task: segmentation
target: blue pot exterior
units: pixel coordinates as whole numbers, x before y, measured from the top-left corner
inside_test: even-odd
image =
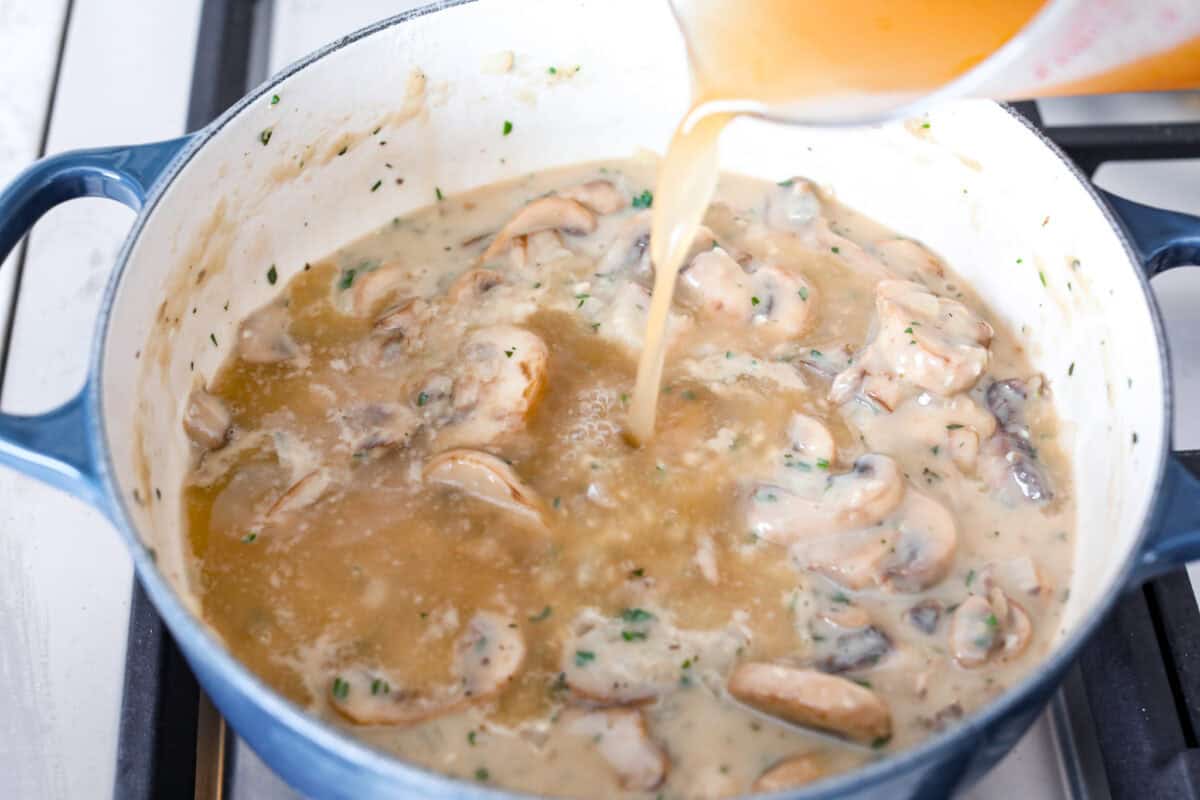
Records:
[[[35,417],[0,416],[0,465],[9,465],[89,500],[108,515],[130,546],[138,576],[209,696],[243,739],[292,786],[310,797],[337,799],[511,797],[508,793],[450,779],[409,765],[375,750],[284,700],[241,665],[187,609],[155,567],[152,556],[138,539],[112,476],[97,380],[104,363],[102,342],[117,287],[124,275],[127,257],[142,228],[151,221],[156,201],[192,153],[226,122],[287,77],[349,42],[403,22],[405,16],[380,23],[317,53],[253,92],[209,127],[192,138],[134,148],[115,148],[60,156],[35,165],[0,196],[0,259],[46,209],[71,197],[97,194],[121,199],[140,212],[116,266],[99,318],[90,380],[80,395],[58,410]],[[815,786],[778,797],[883,800],[945,797],[980,778],[1014,746],[1044,709],[1082,645],[1116,600],[1116,592],[1101,602],[1033,676],[960,725],[911,750]],[[1164,566],[1200,556],[1200,484],[1172,463],[1165,473],[1155,520],[1145,522],[1143,548],[1124,565],[1127,582],[1139,579]],[[1173,266],[1200,248],[1200,221],[1116,200],[1111,203],[1127,222],[1134,245],[1127,248],[1132,269],[1141,261],[1153,272]],[[1159,323],[1160,358],[1166,366],[1166,346]],[[1154,305],[1147,281],[1141,278],[1147,302]]]

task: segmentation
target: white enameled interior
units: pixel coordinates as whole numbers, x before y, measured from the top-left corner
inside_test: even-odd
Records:
[[[102,388],[109,445],[127,498],[137,488],[143,504],[133,506],[143,540],[157,549],[159,566],[187,597],[178,491],[189,454],[180,424],[184,400],[194,382],[211,376],[233,342],[236,323],[311,260],[401,214],[434,201],[436,187],[448,194],[541,168],[662,148],[685,104],[687,83],[683,52],[665,4],[628,0],[479,0],[385,28],[326,55],[265,93],[219,130],[170,186],[130,254],[108,330]],[[729,129],[721,143],[723,168],[771,179],[804,174],[830,187],[846,203],[939,251],[1026,341],[1035,365],[1047,376],[1063,421],[1065,446],[1075,455],[1079,541],[1068,625],[1111,587],[1147,512],[1163,437],[1163,379],[1151,313],[1123,246],[1092,197],[1071,171],[1024,125],[994,103],[968,102],[945,108],[913,123],[858,130],[804,130],[744,119]],[[483,69],[490,54],[513,51],[513,71],[498,76]],[[413,98],[414,71],[425,74],[424,93]],[[265,277],[273,264],[281,279],[273,288]],[[515,124],[511,136],[500,135],[505,119]]]

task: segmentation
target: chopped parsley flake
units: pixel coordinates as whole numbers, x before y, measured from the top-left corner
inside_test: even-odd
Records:
[[[378,190],[382,184],[382,180],[377,180],[372,186],[370,190],[372,193]]]
[[[486,782],[489,780],[490,776],[489,770],[485,767],[478,767],[475,772],[475,779],[480,782]]]
[[[470,746],[476,746],[476,732],[472,730],[468,732],[467,736],[467,740]]]
[[[552,504],[555,509],[561,508],[561,497],[557,496],[554,499]]]
[[[277,94],[273,94],[270,100],[270,105],[274,106],[280,102],[280,96]]]
[[[334,697],[338,699],[345,699],[348,695],[350,687],[349,683],[341,678],[340,675],[334,678],[331,689],[331,692]]]
[[[832,246],[831,249],[832,253],[837,254],[841,253],[840,252],[840,248],[836,246]]]
[[[644,641],[647,637],[647,633],[640,631],[622,631],[622,639],[627,642],[638,641]]]
[[[371,694],[374,695],[386,694],[390,693],[390,686],[387,681],[377,678],[372,680],[371,689]]]
[[[904,333],[912,335],[914,331],[912,327],[909,327],[904,330]]]
[[[435,187],[435,195],[438,202],[441,202],[444,198],[444,196],[440,188],[441,187]]]
[[[348,145],[343,145],[343,147],[338,151],[337,156],[341,156],[345,155],[348,150]]]
[[[577,650],[576,649],[574,658],[576,666],[583,667],[595,660],[595,655],[593,651]]]
[[[819,458],[816,460],[816,464],[819,469],[826,470],[830,469],[830,463],[827,459],[823,458]]]
[[[850,598],[841,591],[837,591],[831,595],[831,600],[836,603],[845,604],[850,604]]]
[[[883,737],[878,737],[872,741],[871,746],[874,749],[880,749],[887,746],[892,736],[881,736]]]
[[[794,179],[790,178],[777,183],[778,186],[786,188],[791,187],[794,183]]]
[[[575,299],[578,301],[577,308],[582,308],[584,304],[590,297],[590,294],[583,293],[575,295]]]
[[[417,403],[418,407],[423,406],[427,403],[429,398],[427,392],[420,392],[417,397]]]
[[[265,128],[260,134],[259,138],[262,145],[266,146],[269,142],[272,136],[273,128]]]
[[[946,424],[946,429],[951,431],[961,429],[965,426],[961,424],[956,423]]]
[[[987,616],[984,621],[987,626],[994,629],[998,627],[998,619],[994,613]]]
[[[510,120],[505,120],[503,125],[502,134],[504,136],[508,136],[512,132],[513,128],[513,124]]]
[[[644,577],[645,572],[644,568],[636,568],[630,572],[630,578],[640,578]]]
[[[631,204],[634,208],[642,209],[651,208],[653,201],[653,193],[649,190],[644,190],[641,194],[634,197]]]
[[[216,338],[214,333],[210,333],[210,341],[211,339],[213,345],[215,346],[219,346],[218,343],[217,338]]]
[[[807,301],[809,296],[808,288],[802,286],[798,291],[799,296],[801,297],[802,301]]]
[[[1039,270],[1039,276],[1041,283],[1043,287],[1047,287],[1047,280],[1045,275],[1043,271]]]
[[[756,296],[752,296],[751,299],[752,306],[756,306],[760,304],[760,299]]]
[[[274,285],[277,281],[278,275],[275,264],[271,266],[267,272],[267,279],[269,284]]]
[[[810,353],[813,358],[821,359],[823,355],[821,351],[815,349],[811,349]]]
[[[652,613],[640,608],[625,608],[620,613],[620,618],[627,622],[636,623],[652,621],[657,618]]]
[[[1074,371],[1075,367],[1075,362],[1071,362],[1069,366],[1068,371],[1067,373],[1069,377],[1073,376]]]
[[[975,569],[970,569],[965,578],[965,586],[971,586],[976,576]]]
[[[349,289],[353,284],[357,273],[356,269],[351,268],[351,269],[344,270],[338,282],[338,288],[342,290]]]
[[[515,352],[515,348],[511,348],[504,351],[504,352],[507,358],[511,358]]]
[[[536,615],[529,617],[529,622],[539,622],[548,619],[552,614],[552,606],[547,605]]]
[[[242,537],[242,543],[253,543],[257,538],[257,533],[251,532]]]
[[[549,74],[554,75],[558,74],[557,73],[557,68],[553,66],[550,66],[547,70]]]

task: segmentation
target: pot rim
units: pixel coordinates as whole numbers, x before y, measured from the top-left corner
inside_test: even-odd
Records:
[[[139,580],[175,636],[188,641],[187,653],[201,653],[211,668],[224,674],[233,688],[284,725],[324,750],[378,778],[401,782],[434,796],[446,790],[469,791],[500,798],[527,798],[531,796],[470,783],[402,760],[311,714],[278,693],[245,666],[213,634],[198,615],[192,614],[160,571],[140,536],[117,480],[108,435],[102,390],[107,336],[116,295],[125,274],[130,254],[163,196],[195,154],[228,123],[283,82],[344,47],[408,21],[477,0],[437,0],[430,4],[381,20],[333,41],[268,77],[217,118],[195,133],[154,183],[120,251],[104,292],[92,342],[86,404],[92,423],[89,430],[102,496],[107,498],[108,516],[129,546]],[[1164,434],[1156,458],[1154,486],[1147,512],[1111,591],[1091,604],[1071,631],[1035,669],[959,725],[933,735],[909,749],[878,760],[862,768],[815,783],[810,789],[785,792],[798,800],[839,797],[848,792],[872,788],[941,757],[942,751],[971,739],[986,740],[989,729],[1059,679],[1128,584],[1160,507],[1170,436]],[[1055,155],[1098,207],[1118,238],[1148,305],[1156,340],[1163,391],[1163,431],[1170,434],[1173,408],[1173,387],[1165,331],[1157,301],[1125,229],[1088,177],[1043,133],[1008,104],[998,104]]]

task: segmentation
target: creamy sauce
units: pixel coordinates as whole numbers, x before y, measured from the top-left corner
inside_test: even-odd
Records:
[[[196,390],[183,423],[197,454],[186,486],[186,521],[204,615],[236,656],[288,698],[417,764],[468,780],[551,795],[718,797],[795,784],[855,768],[954,725],[1038,665],[1060,633],[1061,608],[1069,586],[1075,512],[1055,419],[1041,382],[1015,339],[932,252],[861,217],[798,178],[777,185],[726,174],[684,243],[678,291],[652,293],[666,322],[656,435],[633,448],[623,438],[652,302],[649,190],[655,166],[641,162],[589,164],[478,189],[397,220],[296,275],[278,300],[245,320],[235,353],[206,389]]]

